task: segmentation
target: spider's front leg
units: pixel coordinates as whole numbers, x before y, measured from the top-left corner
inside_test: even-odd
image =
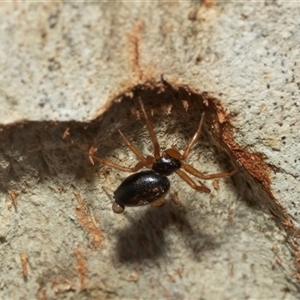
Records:
[[[95,160],[108,167],[109,167],[122,171],[130,173],[133,173],[138,171],[145,166],[144,162],[140,161],[133,167],[131,168],[122,166],[118,164],[112,162],[105,159],[100,158],[94,155],[90,155],[89,157],[90,157],[94,160]]]
[[[230,172],[223,172],[212,174],[205,175],[196,169],[191,165],[185,163],[184,156],[180,154],[180,152],[174,147],[171,148],[166,150],[165,153],[169,156],[180,161],[181,163],[181,168],[182,168],[187,172],[191,174],[200,179],[208,180],[213,179],[223,178],[227,178],[231,176],[238,171],[236,169]],[[188,174],[187,174],[181,170],[177,170],[176,173],[187,183],[194,189],[202,192],[209,193],[210,191],[205,185],[200,182],[200,185],[198,185],[190,178]]]
[[[156,136],[153,129],[153,126],[148,116],[144,107],[144,105],[141,99],[139,100],[143,115],[145,120],[146,126],[150,135],[150,137],[154,147],[154,155],[155,159],[159,159],[160,157],[160,146],[159,144]]]
[[[118,130],[121,136],[125,142],[127,146],[136,156],[140,161],[133,167],[131,168],[129,167],[125,167],[102,158],[100,158],[94,155],[94,153],[97,149],[95,148],[91,148],[91,149],[88,154],[89,154],[89,159],[93,164],[93,160],[95,160],[106,166],[122,171],[131,173],[139,171],[140,169],[144,167],[151,168],[151,167],[153,163],[154,159],[152,156],[148,156],[145,158],[140,152],[125,136],[121,131],[119,128]]]

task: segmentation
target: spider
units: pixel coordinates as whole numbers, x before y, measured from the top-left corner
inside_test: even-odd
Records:
[[[234,174],[237,170],[207,175],[202,173],[186,162],[190,154],[192,148],[200,137],[202,127],[204,119],[204,112],[202,115],[197,130],[186,147],[182,155],[174,146],[169,148],[161,153],[159,144],[156,136],[154,132],[152,124],[147,114],[141,99],[139,99],[140,106],[145,120],[146,126],[150,136],[154,149],[154,155],[144,157],[140,152],[125,136],[119,128],[118,130],[121,136],[128,147],[140,161],[133,167],[125,167],[99,157],[93,155],[94,151],[90,151],[89,156],[91,161],[95,160],[106,166],[122,171],[130,173],[134,173],[126,178],[114,192],[114,201],[111,207],[115,213],[122,213],[126,206],[140,206],[150,204],[157,206],[164,204],[164,197],[170,189],[170,182],[167,177],[175,172],[177,175],[195,190],[206,193],[210,193],[210,189],[199,181],[199,185],[186,173],[188,173],[200,179],[206,180],[220,178],[227,178]],[[140,171],[144,166],[151,170]]]

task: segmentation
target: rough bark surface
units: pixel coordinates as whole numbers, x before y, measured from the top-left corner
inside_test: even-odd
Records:
[[[295,299],[299,298],[299,253],[300,217],[298,213],[300,158],[299,146],[300,106],[300,64],[299,3],[272,1],[245,3],[180,1],[176,3],[119,1],[107,3],[1,3],[0,18],[0,124],[0,299],[189,299]],[[188,159],[189,163],[205,174],[229,171],[237,167],[238,171],[231,179],[202,181],[211,190],[210,194],[197,192],[175,175],[170,176],[171,189],[162,207],[127,208],[120,216],[111,211],[113,192],[129,174],[88,161],[88,152],[91,147],[97,148],[96,156],[127,166],[134,166],[138,159],[124,144],[116,127],[145,155],[153,155],[153,146],[146,129],[138,101],[141,97],[163,150],[175,145],[182,152],[196,130],[201,116],[205,111],[205,123],[203,133]]]

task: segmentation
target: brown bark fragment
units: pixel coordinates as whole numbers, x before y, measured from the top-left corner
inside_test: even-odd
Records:
[[[79,193],[75,195],[77,200],[78,205],[75,208],[77,218],[82,227],[83,227],[91,234],[92,238],[92,243],[95,248],[100,248],[101,245],[104,238],[101,229],[95,223],[95,221],[91,215],[87,206],[84,201],[81,197]]]

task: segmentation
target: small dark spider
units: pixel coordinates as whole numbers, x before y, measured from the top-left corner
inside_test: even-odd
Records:
[[[199,181],[200,185],[197,185],[182,169],[198,178],[206,180],[218,178],[224,178],[229,177],[234,174],[237,170],[209,175],[205,175],[197,170],[191,165],[187,164],[186,161],[190,153],[191,149],[195,144],[201,134],[201,130],[204,118],[204,112],[202,115],[196,132],[188,144],[183,154],[182,154],[174,147],[167,149],[160,154],[160,146],[158,142],[151,123],[144,108],[143,102],[139,100],[142,112],[144,116],[146,125],[154,147],[154,157],[150,156],[144,157],[140,152],[124,135],[118,128],[118,130],[129,149],[134,153],[139,161],[133,168],[124,167],[104,159],[94,156],[91,152],[89,156],[91,160],[95,159],[104,165],[119,170],[126,172],[136,172],[125,179],[120,185],[114,193],[115,202],[113,203],[112,208],[115,213],[122,213],[126,206],[142,206],[150,203],[156,206],[163,204],[164,198],[170,187],[170,180],[166,177],[175,172],[182,179],[194,189],[201,192],[210,193],[209,189]],[[144,167],[151,170],[137,172]]]

